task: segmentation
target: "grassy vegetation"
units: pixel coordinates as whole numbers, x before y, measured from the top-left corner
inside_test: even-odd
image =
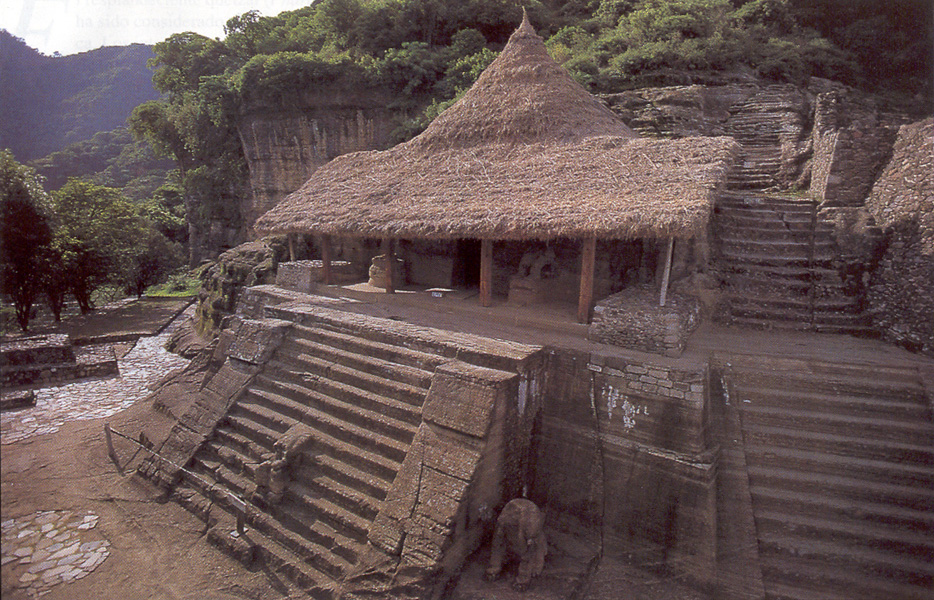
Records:
[[[168,280],[164,283],[152,286],[146,289],[144,295],[148,298],[174,298],[189,297],[197,295],[201,283],[199,279],[188,272],[180,272],[170,276]]]

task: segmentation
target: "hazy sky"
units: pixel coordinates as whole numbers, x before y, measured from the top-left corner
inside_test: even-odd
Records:
[[[211,37],[223,37],[223,25],[229,18],[254,9],[267,16],[309,5],[312,0],[0,0],[0,27],[25,40],[27,44],[45,54],[51,54],[57,51],[64,55],[77,53],[109,45],[124,45],[136,42],[151,44],[163,40],[174,32],[193,31]]]

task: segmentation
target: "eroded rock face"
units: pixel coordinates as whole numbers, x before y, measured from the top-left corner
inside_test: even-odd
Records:
[[[258,106],[247,109],[241,118],[238,128],[245,155],[249,166],[252,194],[244,199],[241,211],[248,236],[252,235],[252,225],[258,217],[273,207],[284,197],[301,186],[317,168],[339,155],[351,152],[384,148],[389,141],[390,123],[388,105],[389,99],[375,92],[349,93],[332,90],[315,94],[305,94],[296,100],[296,105],[290,108]]]
[[[239,293],[244,287],[275,282],[277,265],[288,255],[287,245],[284,238],[272,237],[243,244],[221,254],[215,263],[203,271],[201,276],[202,284],[199,295],[195,319],[195,331],[203,335],[219,330],[224,317],[233,313],[237,303]]]

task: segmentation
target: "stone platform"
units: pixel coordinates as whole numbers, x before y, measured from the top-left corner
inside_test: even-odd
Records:
[[[27,386],[43,387],[83,378],[115,375],[118,371],[117,361],[112,346],[100,345],[76,347],[68,335],[54,334],[15,339],[0,343],[0,361],[0,384],[6,390]]]

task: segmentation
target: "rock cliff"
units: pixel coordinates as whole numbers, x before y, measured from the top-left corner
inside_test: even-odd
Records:
[[[323,90],[316,93],[303,94],[291,107],[254,105],[244,110],[238,126],[239,133],[250,171],[252,194],[243,200],[241,211],[247,237],[252,237],[252,224],[256,218],[274,206],[289,193],[299,188],[317,168],[339,155],[351,152],[385,148],[389,141],[391,129],[389,98],[378,92],[353,93],[334,90]]]

